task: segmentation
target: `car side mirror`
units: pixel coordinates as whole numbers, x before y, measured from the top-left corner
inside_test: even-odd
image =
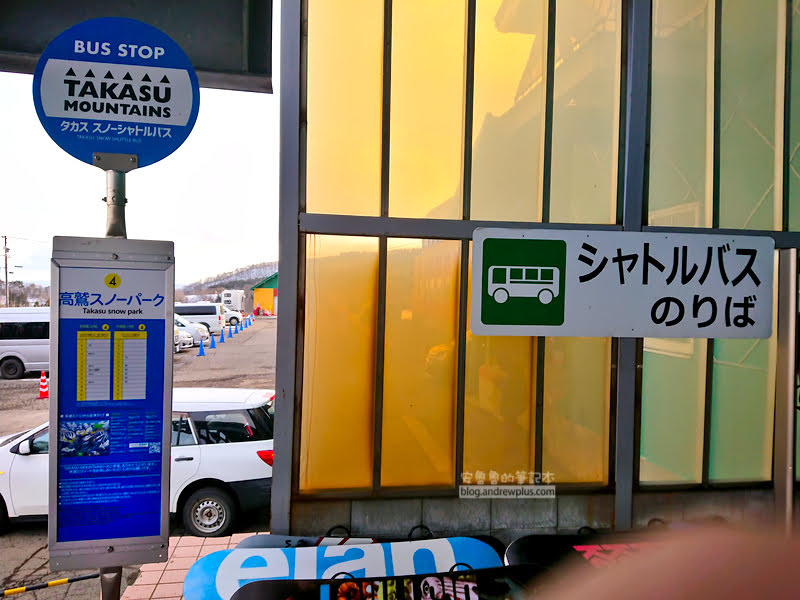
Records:
[[[26,439],[19,444],[18,449],[18,453],[22,455],[31,455],[31,445],[30,440]]]

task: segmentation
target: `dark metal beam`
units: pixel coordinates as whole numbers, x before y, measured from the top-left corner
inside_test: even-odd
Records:
[[[44,48],[63,31],[76,24],[89,19],[112,16],[136,19],[152,25],[168,34],[188,55],[197,73],[200,85],[204,87],[272,93],[272,0],[147,0],[73,0],[69,2],[58,0],[3,0],[0,4],[0,70],[32,74]]]
[[[301,4],[293,0],[284,0],[282,4],[281,25],[281,72],[284,85],[281,92],[280,117],[281,128],[280,153],[279,261],[281,272],[281,284],[278,297],[280,309],[278,318],[277,347],[283,349],[276,357],[276,392],[274,448],[275,452],[271,506],[271,532],[285,535],[290,533],[291,500],[294,446],[295,416],[297,397],[295,374],[298,366],[295,351],[299,327],[297,306],[300,281],[298,251],[301,241],[297,226],[297,216],[300,209],[300,125],[301,55],[300,49],[301,31]]]
[[[645,188],[647,161],[649,98],[649,71],[651,48],[651,23],[652,11],[651,0],[627,0],[624,7],[627,11],[627,57],[625,130],[623,226],[625,230],[641,231],[644,222]],[[631,529],[633,522],[633,494],[639,450],[636,444],[636,405],[639,392],[637,384],[637,362],[639,341],[634,338],[620,338],[618,345],[617,370],[617,392],[615,452],[615,529],[622,530]]]
[[[299,227],[301,232],[340,235],[379,236],[431,239],[462,239],[471,240],[475,228],[482,227],[541,229],[576,229],[575,224],[494,221],[472,221],[441,219],[357,216],[308,213],[301,213],[299,217]],[[576,228],[591,230],[621,230],[619,225],[582,225]]]

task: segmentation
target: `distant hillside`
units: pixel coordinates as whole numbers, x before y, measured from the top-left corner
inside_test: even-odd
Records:
[[[185,295],[200,295],[219,292],[225,289],[238,289],[247,290],[267,277],[278,271],[278,261],[255,264],[206,278],[182,287]]]

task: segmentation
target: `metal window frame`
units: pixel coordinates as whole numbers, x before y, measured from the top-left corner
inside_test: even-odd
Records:
[[[469,245],[475,227],[488,227],[706,233],[772,236],[778,248],[800,248],[800,232],[788,232],[788,184],[783,189],[783,231],[719,230],[719,133],[720,27],[722,0],[715,0],[713,175],[713,228],[695,228],[650,226],[646,224],[649,161],[650,61],[652,50],[652,0],[622,0],[618,160],[623,162],[617,176],[617,221],[614,225],[549,223],[549,189],[552,136],[555,0],[548,0],[548,43],[543,170],[542,222],[470,220],[476,0],[464,0],[467,13],[466,39],[462,219],[439,219],[388,217],[389,130],[391,75],[391,0],[384,0],[383,98],[381,164],[381,208],[379,217],[305,213],[305,160],[306,22],[308,1],[282,0],[282,25],[281,80],[287,83],[281,93],[281,205],[280,228],[281,269],[288,277],[280,289],[278,346],[296,350],[279,354],[277,370],[279,404],[276,413],[276,480],[273,489],[273,532],[289,533],[291,503],[326,498],[392,498],[455,495],[463,464],[467,321],[466,316]],[[378,237],[379,241],[379,269],[375,388],[373,484],[370,489],[333,490],[298,495],[300,405],[302,396],[302,348],[305,283],[305,237],[311,234]],[[455,473],[454,487],[380,488],[380,446],[382,442],[382,352],[385,342],[386,270],[388,238],[461,240],[458,332]],[[640,485],[638,474],[641,426],[642,341],[632,338],[612,338],[608,484],[559,484],[557,489],[577,494],[613,490],[615,494],[615,529],[626,529],[633,525],[633,492],[773,487],[771,482],[708,483],[708,436],[711,402],[705,405],[703,479],[700,484]],[[537,467],[542,468],[544,343],[537,346],[537,422],[535,439]],[[789,91],[792,2],[787,0],[786,87]],[[784,94],[784,137],[788,140],[789,98]],[[710,395],[712,362],[707,362],[706,395]],[[784,144],[784,184],[788,177],[788,143]],[[709,361],[713,360],[713,339],[708,346]]]
[[[782,226],[780,231],[719,229],[720,215],[721,88],[722,0],[714,0],[713,43],[713,86],[714,92],[713,109],[712,168],[712,228],[660,227],[643,226],[643,231],[664,232],[688,232],[742,235],[770,236],[775,240],[776,251],[800,248],[800,232],[788,232],[790,207],[789,188],[790,150],[789,141],[790,137],[792,18],[792,0],[785,1],[784,76],[783,113],[781,117],[783,124],[783,147],[781,200],[782,204]],[[703,435],[703,444],[700,482],[664,484],[653,483],[643,484],[637,480],[636,491],[708,490],[745,488],[750,487],[773,488],[776,482],[774,458],[771,480],[716,482],[710,480],[711,422],[713,407],[713,380],[715,340],[708,338],[706,352]],[[772,435],[778,435],[775,427]]]
[[[384,0],[384,43],[382,91],[381,205],[380,216],[364,216],[305,213],[305,123],[307,4],[305,0],[298,6],[282,5],[282,39],[288,42],[281,53],[283,81],[299,81],[299,91],[293,100],[282,94],[281,125],[285,132],[299,131],[298,138],[283,134],[281,141],[281,248],[287,259],[295,247],[297,260],[281,262],[282,271],[298,274],[295,289],[279,291],[284,308],[279,315],[279,346],[295,347],[294,362],[285,359],[278,367],[278,389],[280,399],[292,398],[291,411],[276,409],[282,416],[280,428],[292,431],[291,493],[276,494],[273,530],[290,531],[290,502],[324,498],[401,497],[420,495],[454,495],[463,465],[464,412],[469,246],[475,228],[482,227],[613,230],[624,229],[620,224],[549,223],[549,190],[555,57],[555,0],[548,0],[548,33],[545,130],[545,148],[543,164],[543,222],[495,221],[474,221],[470,219],[476,0],[466,0],[466,33],[462,219],[436,219],[389,217],[388,200],[391,70],[391,18],[392,0]],[[373,483],[370,489],[330,490],[300,494],[298,485],[302,381],[305,236],[314,234],[377,237],[379,241],[379,272],[373,428]],[[394,238],[461,240],[457,374],[455,481],[448,487],[381,488],[380,481],[382,430],[383,352],[385,348],[385,326],[387,239]],[[534,440],[537,468],[541,469],[543,434],[544,339],[540,339],[537,348],[536,432]],[[575,493],[606,491],[614,486],[611,480],[615,457],[608,451],[609,479],[608,483],[559,484],[559,488]],[[624,146],[624,124],[620,122],[619,144]],[[299,102],[300,111],[284,105]],[[612,413],[608,418],[613,427],[617,415]],[[286,442],[276,438],[276,446],[285,447]],[[610,404],[613,410],[617,400],[612,396]],[[295,219],[293,230],[288,227],[290,219]],[[612,381],[611,392],[617,388],[616,381]],[[612,432],[609,437],[610,445],[616,434]],[[625,76],[625,69],[621,68],[621,82]],[[612,357],[610,369],[616,368]]]

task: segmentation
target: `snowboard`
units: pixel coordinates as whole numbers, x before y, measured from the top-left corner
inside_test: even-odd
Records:
[[[445,572],[458,564],[469,570],[502,566],[502,557],[492,546],[481,540],[467,537],[453,537],[384,543],[286,548],[238,548],[214,552],[199,559],[190,569],[185,578],[183,593],[186,600],[229,600],[237,589],[250,581],[266,579],[321,580],[344,574],[355,577],[372,577],[405,576],[423,573]]]
[[[640,533],[615,533],[609,534],[574,535],[531,535],[520,538],[511,543],[506,550],[504,560],[506,565],[532,565],[542,568],[550,568],[564,561],[584,563],[594,567],[604,567],[639,552],[657,548],[662,542],[652,541],[652,536],[646,536]]]
[[[374,538],[354,537],[331,537],[327,536],[319,537],[285,536],[268,534],[255,534],[247,538],[238,543],[236,549],[247,548],[289,548],[313,546],[351,545],[358,544],[369,544],[375,542]]]
[[[544,571],[528,565],[516,565],[475,570],[463,570],[395,577],[359,578],[340,577],[332,580],[263,580],[247,583],[233,594],[232,600],[522,600],[542,591],[544,584],[536,580]]]

